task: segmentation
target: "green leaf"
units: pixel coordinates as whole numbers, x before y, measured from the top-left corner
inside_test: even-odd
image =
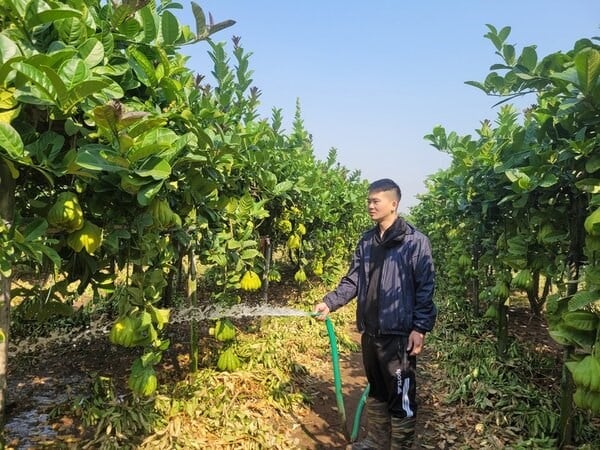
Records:
[[[600,179],[592,178],[587,178],[579,181],[575,183],[575,186],[582,191],[595,194],[600,192]]]
[[[505,26],[498,32],[498,36],[501,40],[502,42],[506,41],[506,40],[510,34],[511,30],[511,27],[509,26]]]
[[[75,85],[89,78],[91,73],[84,62],[80,59],[72,59],[67,61],[60,67],[58,72],[62,79],[66,80],[65,85],[68,90],[72,89],[74,85]]]
[[[559,180],[558,179],[555,174],[549,173],[545,173],[540,183],[539,184],[541,187],[548,188],[557,184]]]
[[[85,23],[78,18],[72,17],[55,21],[53,27],[57,30],[61,40],[68,45],[71,45],[76,47],[84,41],[87,37],[87,32]]]
[[[180,35],[179,23],[177,19],[169,10],[164,11],[161,17],[161,30],[163,43],[166,45],[171,45],[176,42]]]
[[[78,49],[81,57],[88,68],[92,68],[100,64],[104,59],[104,46],[98,39],[94,38],[90,38],[83,43]]]
[[[157,324],[157,328],[160,330],[169,322],[170,310],[168,309],[157,308],[152,305],[148,305],[147,308],[152,316],[153,322]]]
[[[202,9],[196,2],[192,1],[192,11],[195,19],[196,27],[196,36],[203,36],[206,31],[206,18],[204,13]]]
[[[560,80],[565,81],[574,85],[578,87],[578,76],[577,72],[575,68],[571,67],[561,72],[554,72],[550,74],[550,78],[556,80]]]
[[[20,49],[17,44],[6,36],[0,32],[0,62],[5,64],[12,60],[22,59],[22,54]],[[0,82],[3,82],[3,78],[0,78]]]
[[[81,18],[82,12],[78,10],[65,7],[58,9],[50,9],[39,12],[33,15],[29,21],[28,19],[28,26],[33,27],[42,24],[48,23],[52,23],[58,21],[62,19],[73,18]]]
[[[294,185],[294,182],[290,180],[286,180],[286,181],[281,182],[276,185],[273,190],[274,195],[280,195],[292,189]]]
[[[586,96],[592,93],[598,87],[598,79],[600,75],[600,51],[590,48],[588,48],[578,53],[574,59],[574,63],[580,88]]]
[[[136,38],[141,29],[141,26],[139,22],[133,18],[129,18],[122,23],[118,26],[118,30],[127,38],[132,40]]]
[[[140,190],[137,195],[137,199],[138,203],[142,206],[147,206],[160,190],[163,186],[164,180],[161,180],[154,183],[148,185]]]
[[[503,45],[502,50],[503,56],[507,64],[511,65],[512,66],[514,64],[515,60],[515,50],[514,46],[510,45]]]
[[[65,108],[69,109],[95,94],[101,91],[110,85],[106,81],[95,79],[91,79],[83,81],[72,87],[69,91],[65,104]]]
[[[528,46],[524,47],[520,57],[518,59],[517,64],[522,66],[529,71],[533,71],[537,64],[537,53],[534,46]]]
[[[158,81],[156,76],[154,67],[148,58],[139,50],[137,48],[131,47],[128,51],[129,55],[131,56],[130,63],[140,81],[145,85],[151,87],[156,86]]]
[[[142,42],[146,43],[150,43],[156,39],[158,34],[157,23],[157,19],[150,5],[147,5],[139,11],[140,18],[141,18],[143,34]]]
[[[163,180],[169,177],[171,173],[171,167],[168,162],[161,158],[157,157],[150,157],[142,164],[140,168],[134,171],[138,175],[142,177],[151,177],[156,180]]]
[[[62,90],[60,84],[62,84],[62,88],[64,88],[62,81],[58,75],[52,69],[43,66],[39,68],[31,65],[25,62],[17,62],[13,64],[13,68],[21,73],[36,86],[40,88],[45,95],[45,99],[49,100],[53,103],[56,104],[58,100],[57,95],[58,94],[53,83],[59,83],[59,90]],[[65,91],[60,93],[65,94],[66,88]],[[52,75],[53,72],[55,76]]]
[[[119,172],[128,169],[128,162],[112,149],[98,144],[89,144],[91,145],[82,146],[78,152],[75,161],[77,165],[83,168],[94,171]]]
[[[114,38],[113,34],[110,29],[103,29],[100,37],[104,50],[104,54],[113,56],[114,50]]]
[[[588,305],[597,301],[600,300],[600,292],[596,291],[589,291],[580,291],[573,295],[573,297],[569,300],[568,307],[569,311],[573,311],[577,310],[582,309]]]
[[[48,227],[47,221],[43,218],[33,219],[33,221],[27,225],[23,232],[24,237],[26,241],[33,241],[44,235]]]
[[[221,22],[220,22],[211,26],[209,26],[209,35],[211,35],[223,30],[236,24],[234,23],[237,23],[233,20],[226,20]]]
[[[128,155],[129,161],[136,161],[144,158],[148,156],[156,154],[169,149],[178,138],[178,135],[170,129],[162,128],[152,129],[136,139],[134,146]]]
[[[253,249],[246,249],[240,254],[240,258],[244,260],[251,260],[259,256],[260,254],[259,250]]]
[[[585,166],[586,172],[591,173],[589,174],[596,172],[599,168],[600,170],[600,155],[595,154],[595,155],[590,156],[589,160],[587,161],[586,162]]]
[[[17,159],[17,160],[24,156],[24,146],[21,137],[17,131],[9,124],[4,123],[0,122],[0,147],[4,149],[8,154],[12,158]]]
[[[150,117],[144,120],[137,124],[131,129],[130,129],[128,133],[131,137],[136,138],[152,129],[161,127],[166,125],[166,120],[162,117],[154,116],[156,117]]]

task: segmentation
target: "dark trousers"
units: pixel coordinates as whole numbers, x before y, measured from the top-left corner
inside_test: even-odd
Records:
[[[409,356],[406,350],[408,340],[406,336],[386,335],[374,335],[364,332],[361,339],[363,362],[367,379],[370,385],[369,396],[381,402],[387,403],[390,414],[395,417],[404,418],[415,417],[417,412],[416,393],[416,356]]]

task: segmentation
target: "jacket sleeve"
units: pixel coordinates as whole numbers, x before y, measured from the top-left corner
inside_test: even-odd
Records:
[[[433,297],[435,285],[435,273],[432,254],[431,245],[427,237],[423,236],[415,263],[415,271],[414,269],[416,295],[413,316],[413,329],[422,333],[431,331],[435,323],[437,315],[437,309],[433,301]]]
[[[326,294],[323,300],[330,310],[331,311],[335,311],[349,302],[356,297],[358,290],[359,269],[361,265],[362,254],[360,242],[356,249],[347,273],[341,280],[336,289]]]

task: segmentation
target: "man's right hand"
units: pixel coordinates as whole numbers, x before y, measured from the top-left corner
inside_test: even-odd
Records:
[[[315,317],[317,320],[325,320],[330,311],[329,307],[324,302],[320,302],[322,303],[317,304],[314,309],[314,313],[317,314]]]

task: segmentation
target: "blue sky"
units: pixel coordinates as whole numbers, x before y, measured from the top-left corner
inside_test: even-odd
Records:
[[[282,108],[288,131],[295,109],[296,98],[300,100],[305,127],[312,134],[316,157],[323,160],[332,146],[338,150],[338,162],[351,170],[358,169],[365,179],[394,178],[403,190],[401,212],[417,203],[416,194],[425,192],[424,182],[427,176],[449,166],[449,157],[431,147],[422,137],[438,124],[461,134],[471,134],[483,119],[495,119],[496,111],[492,106],[497,100],[464,83],[469,80],[484,80],[490,66],[499,60],[491,43],[483,37],[488,23],[497,27],[510,26],[512,31],[508,41],[517,46],[518,53],[523,46],[536,45],[538,56],[571,49],[576,40],[600,35],[600,2],[596,0],[575,0],[569,3],[555,0],[515,0],[411,1],[391,0],[367,2],[333,0],[294,2],[290,1],[196,0],[208,16],[209,11],[216,22],[227,19],[235,20],[236,24],[214,36],[215,41],[227,41],[229,50],[232,35],[241,36],[243,49],[253,53],[250,63],[255,85],[262,91],[260,112],[268,118],[272,107]],[[183,49],[190,57],[188,66],[197,73],[210,74],[211,66],[205,42]],[[185,10],[178,13],[182,22],[190,25],[194,23],[190,5],[181,0]]]

